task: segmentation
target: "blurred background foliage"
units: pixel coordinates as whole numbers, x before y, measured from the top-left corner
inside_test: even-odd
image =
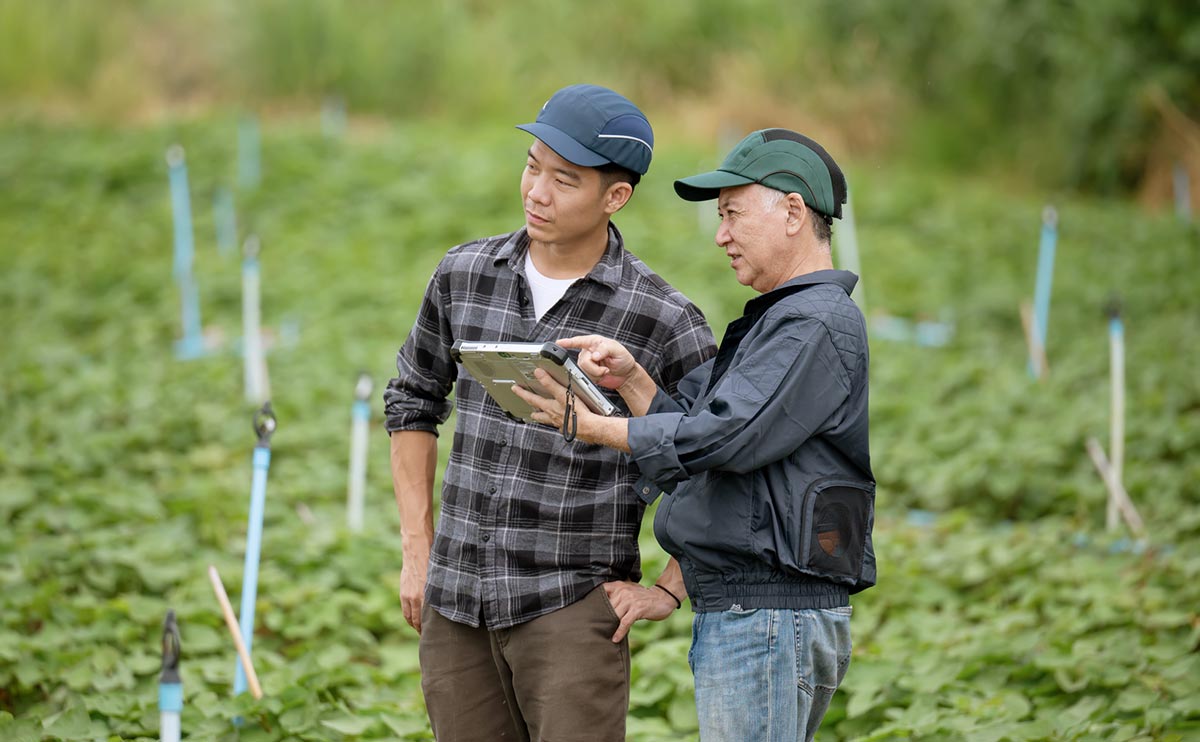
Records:
[[[433,3],[317,0],[218,0],[187,4],[166,0],[58,1],[6,0],[0,4],[0,112],[78,114],[115,120],[159,118],[166,112],[220,105],[291,111],[335,95],[354,113],[398,117],[518,117],[526,114],[528,98],[549,95],[565,79],[584,79],[617,87],[687,131],[709,139],[725,130],[745,131],[786,113],[790,119],[834,130],[844,153],[899,156],[956,169],[999,168],[1043,186],[1080,188],[1103,193],[1140,192],[1148,203],[1166,202],[1170,167],[1182,160],[1200,177],[1200,16],[1193,0],[1054,0],[926,0],[678,2],[529,0],[511,3],[459,0]]]

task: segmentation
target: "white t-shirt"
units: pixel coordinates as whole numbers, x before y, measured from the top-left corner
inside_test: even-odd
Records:
[[[546,277],[537,270],[530,256],[526,252],[525,261],[525,274],[530,286],[536,320],[540,320],[546,312],[558,302],[577,278],[559,279]]]

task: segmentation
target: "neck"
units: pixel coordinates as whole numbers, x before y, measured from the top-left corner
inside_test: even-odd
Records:
[[[822,270],[832,270],[834,267],[830,250],[820,247],[810,248],[802,251],[798,261],[792,266],[792,270],[777,284],[775,288],[797,277]]]
[[[537,270],[546,277],[556,279],[577,278],[586,275],[600,260],[608,247],[608,222],[601,224],[600,229],[570,242],[547,242],[530,240],[529,256]]]

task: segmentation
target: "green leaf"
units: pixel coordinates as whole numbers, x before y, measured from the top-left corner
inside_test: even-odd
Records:
[[[41,742],[43,729],[41,724],[33,720],[28,719],[16,720],[10,715],[5,714],[7,718],[0,717],[0,737],[9,742]]]
[[[83,740],[92,741],[97,735],[97,725],[94,724],[85,708],[77,702],[73,702],[60,713],[46,719],[44,726],[46,733],[68,741]]]
[[[679,692],[672,698],[667,710],[667,718],[673,729],[683,732],[690,732],[699,728],[694,696],[692,692]]]
[[[319,720],[319,708],[315,705],[291,708],[279,715],[278,719],[281,729],[291,733],[297,733],[305,731],[313,727]]]
[[[383,714],[380,719],[395,734],[402,738],[412,737],[428,733],[430,728],[428,720],[423,716],[412,716],[400,717],[389,714]]]
[[[357,736],[361,735],[374,725],[378,719],[367,717],[347,715],[330,719],[321,720],[321,725],[333,730],[349,736]]]

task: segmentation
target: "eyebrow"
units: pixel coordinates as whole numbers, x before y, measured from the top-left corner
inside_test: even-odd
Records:
[[[576,171],[559,167],[552,168],[556,173],[573,182],[578,183],[582,181],[581,175]],[[532,148],[530,148],[527,153],[528,158],[540,165],[540,162],[533,153]]]

